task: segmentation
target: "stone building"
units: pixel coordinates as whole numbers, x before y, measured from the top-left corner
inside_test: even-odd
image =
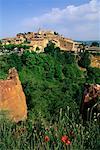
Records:
[[[34,32],[22,33],[17,34],[16,37],[10,40],[10,44],[26,44],[30,46],[31,46],[30,49],[31,50],[35,51],[37,47],[43,52],[45,47],[46,47],[49,42],[50,41],[54,43],[56,43],[54,44],[62,50],[67,51],[72,51],[76,52],[77,51],[79,46],[78,42],[73,41],[72,39],[66,38],[53,31],[43,31],[39,30],[38,32]],[[5,43],[8,44],[7,41],[8,43],[8,38]]]

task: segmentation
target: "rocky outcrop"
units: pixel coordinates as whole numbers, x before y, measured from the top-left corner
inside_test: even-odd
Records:
[[[91,66],[93,67],[100,68],[100,56],[92,56],[91,59]]]
[[[83,120],[91,120],[89,119],[93,118],[94,113],[95,113],[97,118],[100,119],[100,100],[99,102],[100,96],[100,85],[96,84],[85,84],[83,96],[82,102],[80,110],[82,115]]]
[[[25,120],[27,117],[27,108],[25,95],[22,88],[21,83],[19,79],[18,74],[15,68],[13,68],[9,70],[9,74],[7,80],[0,80],[0,111],[6,111],[8,116],[9,116],[12,121],[17,122],[22,121],[20,120]]]

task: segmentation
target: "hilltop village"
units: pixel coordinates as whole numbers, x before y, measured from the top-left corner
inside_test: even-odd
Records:
[[[95,56],[95,58],[93,55],[97,53],[99,54],[100,52],[100,44],[97,42],[92,42],[92,44],[91,45],[85,44],[81,42],[77,42],[69,38],[67,38],[63,36],[56,32],[52,31],[42,30],[38,30],[38,32],[32,32],[22,33],[18,33],[15,37],[11,38],[5,38],[0,40],[0,55],[15,53],[21,54],[27,49],[31,52],[33,51],[37,53],[45,52],[44,51],[44,50],[50,42],[55,44],[55,47],[59,47],[61,51],[64,51],[73,53],[78,56],[79,52],[86,51],[90,52],[92,54],[91,61],[92,66],[100,67],[100,58],[99,56]]]
[[[91,45],[93,46],[86,44],[81,43],[83,42],[77,42],[69,38],[67,38],[54,31],[40,30],[37,31],[39,32],[32,32],[22,33],[18,33],[15,37],[11,38],[5,38],[0,40],[0,44],[5,47],[5,45],[16,45],[15,49],[14,48],[13,51],[14,53],[14,50],[16,50],[18,51],[18,45],[25,45],[29,47],[27,48],[31,51],[35,51],[39,53],[40,52],[44,52],[44,48],[46,47],[49,42],[51,42],[55,44],[55,47],[59,47],[61,50],[65,51],[74,52],[72,53],[77,53],[81,51],[88,51],[92,53],[96,53],[100,52],[100,45],[99,43],[95,42],[94,43],[93,41],[94,45]],[[0,56],[2,52],[2,51],[0,48]],[[19,50],[21,50],[22,53],[24,49],[25,48]],[[96,44],[95,43],[99,44],[99,45],[95,45]],[[5,53],[5,50],[4,51]]]
[[[24,44],[30,46],[30,50],[32,50],[36,51],[36,49],[39,49],[40,52],[43,52],[44,50],[44,49],[50,41],[53,43],[55,43],[56,47],[58,47],[63,50],[68,51],[72,51],[76,52],[78,50],[80,43],[74,41],[74,40],[67,38],[63,37],[63,36],[58,34],[57,32],[51,31],[43,31],[39,30],[38,32],[34,32],[22,33],[17,34],[16,37],[12,38],[6,38],[1,40],[3,45],[16,44]]]

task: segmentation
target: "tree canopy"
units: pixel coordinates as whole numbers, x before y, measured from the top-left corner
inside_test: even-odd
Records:
[[[26,96],[29,112],[30,110],[34,117],[37,117],[39,112],[40,113],[49,120],[52,116],[55,120],[60,109],[63,109],[64,112],[66,112],[66,107],[68,106],[72,109],[70,110],[76,113],[77,113],[78,108],[82,98],[82,88],[85,82],[94,83],[100,83],[99,78],[100,70],[97,68],[89,68],[90,61],[89,54],[87,53],[81,53],[81,61],[77,63],[75,56],[71,53],[59,51],[61,50],[54,45],[54,44],[50,43],[45,49],[45,53],[42,53],[30,52],[27,50],[24,51],[22,55],[13,54],[5,55],[0,56],[0,78],[4,79],[6,77],[8,69],[12,67],[15,67],[18,71],[23,87]],[[80,70],[78,64],[81,64],[82,67],[86,67],[86,74],[85,72]]]

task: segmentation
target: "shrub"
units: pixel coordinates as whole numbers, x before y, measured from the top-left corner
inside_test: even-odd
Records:
[[[88,68],[91,62],[90,55],[89,53],[85,51],[86,52],[81,53],[80,57],[81,57],[78,62],[79,66],[84,68]]]

